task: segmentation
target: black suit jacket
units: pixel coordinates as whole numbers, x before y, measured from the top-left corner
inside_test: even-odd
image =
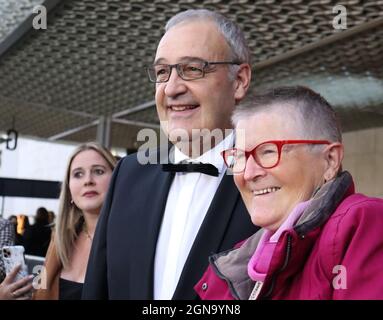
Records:
[[[138,163],[136,153],[121,160],[114,171],[109,191],[99,219],[88,264],[87,272],[83,289],[83,299],[153,299],[154,261],[157,241],[169,190],[174,174],[162,171],[161,164],[143,165]],[[194,242],[180,277],[173,299],[193,299],[197,298],[193,288],[203,274],[208,265],[208,255],[232,248],[236,243],[245,239],[254,233],[258,229],[253,226],[231,176],[225,175],[220,184]]]

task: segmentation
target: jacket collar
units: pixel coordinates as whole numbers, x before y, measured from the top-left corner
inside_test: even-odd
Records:
[[[354,192],[354,187],[351,175],[346,171],[344,171],[335,179],[328,182],[321,187],[314,196],[308,208],[304,212],[294,228],[298,235],[302,237],[307,233],[316,228],[323,225],[333,213],[343,199]]]

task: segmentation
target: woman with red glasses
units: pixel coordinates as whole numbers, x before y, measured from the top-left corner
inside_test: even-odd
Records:
[[[254,97],[235,111],[233,119],[236,130],[236,147],[222,152],[226,164],[233,174],[235,182],[244,201],[253,223],[263,228],[232,250],[211,256],[209,268],[195,288],[202,299],[383,299],[383,236],[383,200],[355,193],[352,177],[347,171],[342,171],[343,148],[341,134],[335,113],[326,100],[308,88],[298,86],[276,88]]]

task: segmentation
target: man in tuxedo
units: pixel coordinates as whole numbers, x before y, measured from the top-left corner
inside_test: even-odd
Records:
[[[208,256],[213,253],[228,249],[254,233],[256,229],[252,224],[231,176],[227,174],[220,152],[234,144],[233,134],[222,134],[232,128],[230,117],[235,107],[244,97],[249,86],[251,77],[250,54],[242,33],[238,26],[221,15],[207,10],[189,10],[178,14],[169,20],[157,49],[154,64],[148,67],[149,80],[155,83],[156,89],[155,97],[157,110],[162,128],[173,146],[164,160],[160,151],[148,152],[159,164],[143,164],[143,154],[138,153],[122,159],[114,172],[109,192],[96,231],[83,290],[83,299],[196,299],[193,287],[201,277],[208,264]]]

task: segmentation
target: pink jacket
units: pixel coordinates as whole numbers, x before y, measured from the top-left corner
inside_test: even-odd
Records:
[[[336,182],[320,191],[315,200],[305,211],[294,227],[284,231],[275,246],[264,282],[257,283],[258,291],[258,299],[383,299],[383,199],[372,198],[359,194],[355,194],[351,176],[345,172]],[[248,275],[248,263],[258,245],[263,231],[261,230],[244,242],[239,248],[210,257],[210,265],[203,277],[194,288],[202,299],[248,299],[256,284]]]

